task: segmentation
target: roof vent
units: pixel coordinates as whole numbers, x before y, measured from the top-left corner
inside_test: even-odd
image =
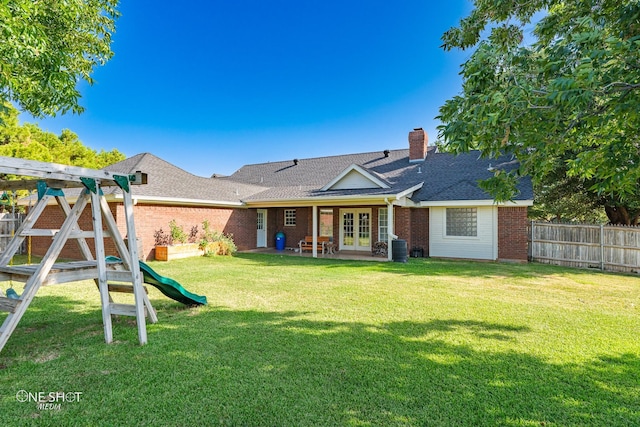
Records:
[[[293,159],[293,161],[294,165],[298,165],[299,161],[299,159],[295,158],[297,159]]]
[[[383,151],[384,157],[389,157],[390,152],[389,150],[385,150]]]

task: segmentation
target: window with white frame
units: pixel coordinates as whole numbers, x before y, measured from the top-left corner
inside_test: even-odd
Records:
[[[388,241],[388,208],[378,208],[378,241],[384,242]]]
[[[446,236],[467,237],[477,237],[477,208],[446,208]]]
[[[296,210],[294,209],[285,209],[284,212],[284,225],[287,226],[295,226],[296,224]]]
[[[320,209],[319,216],[319,236],[326,236],[333,237],[333,209]]]

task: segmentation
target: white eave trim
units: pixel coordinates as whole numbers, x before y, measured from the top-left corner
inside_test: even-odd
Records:
[[[237,202],[229,201],[209,200],[203,199],[177,198],[173,197],[151,196],[137,196],[133,195],[132,197],[136,203],[159,204],[195,205],[196,206],[210,206],[233,207],[245,207],[244,203],[240,201]],[[123,194],[116,194],[112,196],[114,200],[119,201],[123,200]]]
[[[390,186],[380,179],[376,177],[370,173],[360,166],[352,164],[341,172],[341,173],[328,183],[319,190],[326,191],[331,189],[335,185],[339,182],[348,174],[353,171],[355,171],[374,184],[380,188],[388,189]]]
[[[285,206],[301,206],[324,205],[338,204],[345,205],[380,204],[385,204],[384,199],[397,200],[397,194],[380,194],[378,195],[363,195],[355,196],[351,195],[343,196],[317,197],[277,199],[256,200],[245,201],[247,207],[262,207]]]
[[[133,195],[132,198],[134,205],[141,203],[146,204],[174,205],[187,206],[229,207],[234,208],[246,207],[244,203],[240,202],[194,199],[182,198],[137,196]],[[122,194],[106,194],[104,199],[108,202],[114,202],[123,203],[124,199]],[[30,202],[28,198],[19,199],[18,205],[25,206],[34,206],[38,199],[34,197]],[[66,196],[67,201],[73,204],[78,199],[78,195]],[[51,200],[47,205],[57,205],[55,200]]]
[[[434,207],[467,206],[490,206],[513,207],[527,207],[533,205],[533,200],[521,200],[497,203],[493,200],[466,200],[432,201],[422,201],[417,204],[418,207]]]
[[[272,199],[255,200],[245,201],[246,205],[250,207],[290,206],[301,206],[324,205],[340,204],[344,206],[348,205],[381,204],[388,204],[384,200],[395,201],[401,201],[401,206],[418,206],[406,198],[422,187],[424,183],[423,182],[414,186],[395,194],[355,195],[334,196],[332,195],[298,198]]]

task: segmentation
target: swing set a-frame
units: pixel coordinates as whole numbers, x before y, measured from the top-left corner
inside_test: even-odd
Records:
[[[2,350],[37,293],[41,286],[87,280],[94,280],[99,291],[106,344],[113,342],[112,315],[127,315],[136,317],[140,345],[147,343],[146,315],[152,323],[157,322],[157,316],[143,287],[143,278],[140,270],[137,244],[125,244],[101,188],[116,186],[122,190],[126,225],[126,236],[136,236],[131,191],[131,185],[146,184],[146,175],[139,172],[130,176],[99,170],[0,156],[0,174],[22,177],[16,180],[0,180],[0,191],[38,190],[38,200],[28,213],[4,251],[0,255],[0,282],[10,281],[24,284],[24,290],[17,299],[0,296],[0,311],[9,312],[0,329],[0,351]],[[11,265],[11,261],[25,239],[30,236],[43,236],[52,238],[50,246],[38,265]],[[65,218],[59,229],[34,228],[48,205],[54,203],[60,207]],[[115,304],[110,295],[110,282],[123,284],[117,288],[128,287],[134,298],[134,304]],[[57,262],[65,243],[71,239],[76,241],[84,260],[68,262]],[[112,238],[121,262],[106,262],[104,238]],[[82,230],[79,221],[80,216],[90,205],[93,230]],[[79,187],[80,193],[72,207],[67,198],[65,190]],[[86,238],[93,238],[95,258],[87,242]]]

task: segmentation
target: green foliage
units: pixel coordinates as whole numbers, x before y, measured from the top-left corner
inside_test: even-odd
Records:
[[[169,222],[171,240],[171,244],[180,243],[184,244],[188,241],[188,237],[182,226],[177,224],[175,219]]]
[[[238,251],[232,236],[212,229],[208,220],[204,220],[202,224],[202,232],[198,238],[198,226],[192,226],[188,235],[182,226],[177,224],[176,220],[171,220],[169,224],[170,229],[169,233],[165,232],[162,228],[154,232],[155,246],[160,246],[171,245],[179,243],[194,243],[197,241],[199,249],[203,251],[205,256],[214,255],[233,255]]]
[[[60,0],[35,1],[30,0],[8,0],[0,2],[0,33],[2,40],[0,44],[0,105],[13,101],[22,109],[37,117],[72,111],[78,113],[84,110],[79,104],[80,93],[76,87],[82,79],[92,85],[91,75],[96,67],[105,63],[113,56],[110,46],[112,34],[115,30],[115,20],[118,16],[117,0],[68,1]]]
[[[90,168],[99,169],[125,159],[125,155],[115,149],[107,152],[103,150],[98,152],[84,145],[75,133],[67,129],[63,130],[61,135],[57,136],[53,133],[44,131],[34,124],[25,123],[21,125],[18,119],[18,111],[9,105],[5,105],[4,111],[0,113],[0,156],[14,157]]]
[[[498,0],[476,0],[472,13],[443,35],[444,49],[475,48],[473,55],[462,65],[463,93],[447,101],[440,110],[439,138],[444,141],[443,148],[456,153],[478,148],[484,156],[492,157],[504,152],[512,153],[520,162],[520,169],[506,174],[518,179],[518,175],[531,175],[538,189],[556,182],[558,178],[587,193],[589,200],[601,209],[624,211],[620,217],[608,216],[611,222],[636,223],[640,215],[640,135],[640,33],[640,2],[612,0],[567,2],[552,0],[541,0],[506,2]],[[511,191],[507,185],[489,185],[498,200],[506,200]],[[525,33],[525,27],[537,19],[538,13],[543,13],[531,35]]]
[[[203,232],[199,244],[199,248],[204,251],[205,255],[234,255],[237,251],[237,246],[236,246],[232,235],[228,235],[211,229],[208,220],[204,220],[202,226]]]
[[[608,220],[604,210],[591,198],[587,191],[571,191],[572,189],[581,188],[579,184],[572,186],[565,186],[565,181],[555,183],[544,186],[534,186],[534,191],[536,195],[536,203],[529,208],[528,215],[531,220],[541,221],[564,222],[595,224],[605,224]]]

